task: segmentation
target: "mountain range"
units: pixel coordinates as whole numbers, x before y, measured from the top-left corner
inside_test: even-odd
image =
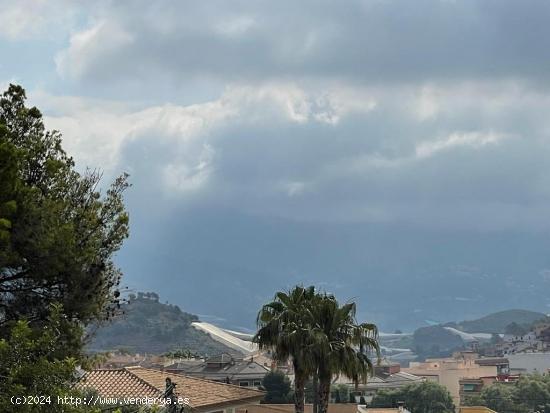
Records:
[[[224,353],[241,354],[200,329],[195,328],[192,324],[201,320],[198,316],[183,311],[176,305],[161,302],[157,293],[141,293],[133,294],[128,297],[127,303],[122,306],[120,314],[107,324],[93,328],[88,350],[92,352],[116,350],[123,349],[132,353],[151,353],[160,354],[183,349],[202,356]],[[381,344],[390,347],[402,347],[409,348],[422,354],[445,352],[462,347],[465,343],[460,336],[452,331],[462,331],[466,333],[504,333],[507,326],[513,323],[527,327],[546,316],[544,314],[525,310],[507,310],[487,315],[479,319],[418,328],[411,334],[388,334]]]
[[[422,326],[463,319],[475,319],[489,313],[512,308],[521,308],[545,313],[550,305],[550,238],[545,232],[521,232],[512,230],[480,231],[405,226],[379,223],[296,221],[255,216],[221,208],[191,212],[183,208],[165,215],[152,215],[149,208],[130,211],[133,218],[132,235],[119,254],[118,261],[124,273],[123,283],[136,291],[156,291],[171,302],[199,315],[203,319],[230,329],[253,330],[258,310],[280,290],[288,289],[297,284],[313,285],[335,294],[341,301],[354,300],[358,303],[358,315],[361,320],[376,322],[385,332],[399,329],[410,331]]]

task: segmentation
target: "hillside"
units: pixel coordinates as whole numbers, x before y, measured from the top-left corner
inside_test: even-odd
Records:
[[[88,351],[104,351],[122,348],[134,353],[152,353],[159,354],[178,349],[184,349],[204,355],[218,354],[224,352],[235,353],[235,351],[214,340],[207,334],[192,327],[191,323],[199,320],[197,316],[182,311],[178,306],[160,303],[156,293],[139,293],[138,296],[131,295],[127,304],[122,305],[122,314],[107,325],[99,327],[94,333],[88,347]]]
[[[493,313],[475,320],[465,321],[456,324],[457,328],[465,332],[472,333],[504,333],[507,326],[513,323],[528,326],[532,324],[532,323],[545,317],[545,314],[526,310],[512,309]]]
[[[448,331],[440,325],[436,326],[422,327],[414,331],[413,338],[413,349],[420,359],[427,357],[441,357],[450,355],[454,351],[464,348],[464,342],[460,337]]]
[[[456,330],[459,330],[466,333],[484,333],[489,334],[496,333],[498,334],[506,332],[508,326],[514,324],[516,328],[521,328],[528,331],[534,322],[542,319],[546,316],[541,313],[525,310],[512,309],[493,313],[477,319],[459,322],[454,322],[419,328],[415,330],[410,347],[416,352],[420,359],[427,357],[448,356],[454,351],[467,348],[468,340],[463,340]],[[476,335],[474,339],[484,340],[481,337]],[[452,327],[455,332],[444,327]]]
[[[149,286],[171,302],[183,303],[197,313],[221,315],[224,320],[215,320],[221,327],[232,329],[244,327],[252,330],[259,308],[272,299],[274,292],[299,283],[321,285],[344,301],[356,297],[359,319],[376,322],[382,331],[404,330],[411,331],[425,325],[425,320],[472,320],[501,308],[505,297],[507,307],[541,311],[549,304],[548,285],[540,274],[549,264],[550,238],[541,233],[490,232],[433,230],[408,227],[404,228],[389,224],[343,223],[320,224],[314,219],[304,222],[282,218],[272,219],[216,208],[202,208],[176,217],[156,220],[154,225],[136,229],[147,232],[147,237],[130,243],[119,253],[119,262],[130,283]],[[368,290],[368,295],[357,293]]]

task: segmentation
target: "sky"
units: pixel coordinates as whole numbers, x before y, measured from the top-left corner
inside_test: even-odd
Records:
[[[390,327],[419,325],[424,319],[476,316],[512,305],[544,311],[550,304],[540,293],[549,287],[550,133],[550,3],[546,1],[460,0],[238,1],[0,1],[0,88],[14,82],[25,86],[30,103],[41,108],[48,128],[62,131],[65,149],[76,158],[78,169],[101,168],[106,185],[124,171],[133,185],[126,197],[131,217],[131,236],[117,258],[125,274],[124,283],[134,290],[156,291],[182,308],[228,325],[250,327],[258,308],[278,290],[299,283],[313,283],[346,299],[357,299],[364,309],[360,314]],[[381,296],[395,294],[399,310],[381,301]],[[439,299],[429,308],[424,304],[435,294]],[[479,290],[471,286],[488,279]]]

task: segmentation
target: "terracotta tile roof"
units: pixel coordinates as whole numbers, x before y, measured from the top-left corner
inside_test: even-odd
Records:
[[[294,404],[256,404],[254,405],[245,405],[236,409],[236,413],[295,413],[295,408]],[[350,403],[340,403],[342,404],[329,403],[328,408],[328,413],[358,413],[357,405]],[[313,413],[313,404],[305,404],[304,409],[304,413]]]
[[[220,405],[238,405],[259,402],[263,397],[265,393],[261,391],[182,375],[139,367],[127,367],[122,369],[110,370],[93,370],[85,374],[77,387],[82,388],[94,388],[102,397],[161,397],[165,390],[165,381],[168,376],[176,386],[176,396],[188,398],[192,407],[198,409]]]
[[[97,369],[86,373],[83,377],[78,385],[79,388],[94,388],[101,396],[110,397],[160,397],[164,391],[154,387],[133,374],[126,369],[121,369],[109,370]]]

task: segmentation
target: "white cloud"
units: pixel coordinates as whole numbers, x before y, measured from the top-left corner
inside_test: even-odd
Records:
[[[117,104],[96,106],[91,102],[76,98],[66,98],[70,102],[78,102],[72,109],[68,108],[64,98],[50,99],[52,106],[45,109],[54,112],[65,109],[65,115],[50,115],[45,118],[47,127],[62,131],[64,138],[64,145],[69,152],[74,155],[80,166],[100,166],[110,173],[119,167],[121,152],[125,144],[143,136],[148,136],[150,140],[165,140],[173,141],[177,150],[173,154],[184,151],[191,145],[195,145],[209,128],[215,127],[217,123],[233,114],[233,110],[219,101],[185,107],[170,105],[161,106],[135,111],[129,109],[123,110]],[[170,183],[181,182],[176,186],[183,187],[184,176],[195,176],[194,169],[201,177],[205,174],[208,150],[199,151],[197,162],[190,161],[193,166],[171,166],[168,171],[174,171],[180,178]],[[42,98],[43,103],[49,100]]]
[[[241,36],[245,34],[250,31],[253,27],[257,26],[255,19],[251,16],[243,15],[244,16],[226,17],[220,20],[215,26],[214,30],[222,35],[232,37]]]
[[[77,6],[74,2],[68,1],[30,0],[20,0],[16,1],[0,0],[0,37],[4,37],[12,41],[24,39],[28,39],[40,37],[47,37],[63,28],[67,29],[73,26],[75,19]]]
[[[425,86],[421,88],[419,96],[415,106],[416,106],[417,115],[420,120],[426,120],[433,119],[437,114],[439,110],[439,104],[438,104],[436,92],[433,87],[429,86]]]
[[[70,44],[68,48],[60,52],[55,58],[57,70],[60,75],[75,78],[87,75],[93,76],[93,71],[99,67],[95,65],[99,56],[104,57],[113,56],[123,48],[131,44],[134,40],[133,35],[114,23],[103,20],[93,24],[90,28],[74,33],[70,39]]]
[[[207,183],[207,181],[212,171],[215,152],[213,148],[207,144],[203,144],[201,149],[194,164],[187,164],[184,159],[178,159],[173,163],[167,165],[163,171],[163,178],[168,191],[174,191],[177,193],[185,193],[197,190]]]
[[[64,146],[75,158],[79,166],[100,166],[108,173],[115,173],[117,168],[123,168],[121,157],[126,146],[136,140],[145,138],[149,146],[169,142],[172,148],[168,163],[163,169],[162,178],[167,187],[183,192],[195,190],[206,184],[214,168],[216,149],[209,141],[211,133],[219,128],[234,125],[267,125],[279,118],[281,122],[304,124],[309,122],[335,125],[338,120],[352,113],[370,111],[375,105],[367,98],[361,101],[358,96],[348,101],[344,98],[351,92],[344,90],[335,90],[317,95],[291,84],[271,84],[258,87],[239,85],[230,86],[217,100],[184,106],[174,105],[154,106],[137,110],[125,103],[72,97],[57,97],[40,91],[32,95],[32,101],[42,107],[46,114],[45,120],[48,128],[60,130],[64,136]],[[285,188],[289,196],[296,196],[304,191],[304,183],[291,181]]]
[[[305,182],[297,181],[292,181],[288,182],[284,182],[282,183],[282,187],[288,196],[291,197],[299,196],[303,193],[306,188],[306,184]]]
[[[460,132],[451,133],[448,137],[439,140],[422,142],[416,146],[416,156],[419,158],[427,158],[432,156],[439,152],[449,150],[453,148],[467,146],[475,149],[492,144],[496,144],[506,137],[505,135],[492,132],[482,132],[477,131],[473,132],[468,132],[464,133]]]
[[[142,190],[162,191],[176,202],[178,197],[205,205],[221,205],[256,214],[276,215],[298,220],[401,221],[435,225],[454,225],[456,219],[491,228],[536,225],[546,211],[544,204],[549,198],[546,157],[550,156],[550,145],[544,137],[550,126],[545,111],[550,99],[543,91],[534,91],[519,82],[484,82],[447,85],[434,83],[411,86],[366,87],[340,81],[332,83],[317,79],[305,81],[230,83],[220,95],[201,103],[155,105],[140,107],[133,103],[30,94],[47,115],[47,126],[62,130],[65,137],[65,146],[81,166],[100,166],[109,173],[130,172]],[[419,117],[417,102],[427,96],[437,102]]]

